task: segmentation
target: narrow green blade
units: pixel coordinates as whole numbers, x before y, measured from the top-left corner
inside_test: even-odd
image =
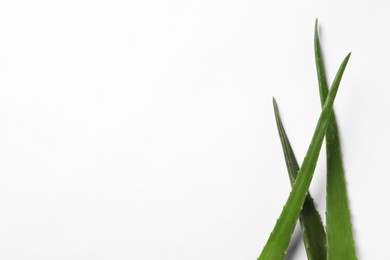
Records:
[[[333,110],[330,116],[328,128],[326,134],[327,168],[327,186],[326,215],[327,242],[328,256],[328,260],[338,260],[342,259],[348,260],[357,259],[354,243],[351,219],[344,171],[343,167],[338,128]],[[326,77],[322,59],[321,50],[318,33],[318,25],[316,20],[315,31],[315,56],[317,71],[321,102],[324,105],[328,92]]]
[[[317,124],[317,125],[304,161],[289,196],[284,208],[261,254],[258,259],[261,260],[282,260],[284,257],[293,232],[301,211],[305,199],[312,179],[326,130],[330,114],[332,110],[333,103],[336,96],[340,81],[350,56],[350,53],[344,60],[340,67],[333,84],[330,90]]]
[[[326,237],[324,228],[319,214],[315,207],[313,200],[309,192],[305,200],[300,216],[300,223],[307,255],[309,260],[326,260]],[[293,185],[299,170],[299,166],[292,148],[280,117],[277,103],[275,99],[273,99],[274,112],[280,138],[283,149],[286,164],[291,184]]]

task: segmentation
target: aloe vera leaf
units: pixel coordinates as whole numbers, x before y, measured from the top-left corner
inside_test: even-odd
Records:
[[[344,170],[342,160],[342,156],[336,119],[333,110],[330,116],[328,128],[326,132],[327,170],[327,187],[326,210],[327,247],[328,260],[336,260],[343,259],[348,260],[353,259],[357,259],[354,243],[350,210],[348,203],[348,198]],[[318,23],[316,20],[315,31],[315,59],[316,63],[321,104],[324,105],[328,92],[326,77],[323,62],[318,32]]]
[[[314,202],[309,192],[305,199],[299,220],[300,222],[304,242],[307,256],[309,260],[326,260],[326,237],[324,227],[319,214],[315,207]],[[283,150],[286,164],[291,185],[293,185],[299,170],[299,166],[280,117],[278,106],[276,100],[273,98],[273,104],[276,122],[277,124],[279,135]]]
[[[312,179],[326,130],[329,117],[343,73],[348,62],[350,55],[349,53],[342,63],[339,69],[328,95],[320,116],[307,153],[293,186],[287,201],[277,222],[261,254],[258,258],[258,260],[282,260],[286,253],[286,251],[299,216],[305,199]]]

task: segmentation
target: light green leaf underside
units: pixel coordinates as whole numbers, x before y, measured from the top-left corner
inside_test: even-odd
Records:
[[[326,260],[326,237],[324,228],[319,214],[315,207],[313,200],[309,192],[307,195],[299,218],[304,242],[308,259],[311,260]],[[299,170],[299,166],[292,148],[280,117],[277,103],[275,99],[273,99],[274,112],[280,139],[282,146],[289,177],[292,186],[296,178]]]
[[[311,182],[322,144],[325,134],[330,114],[332,110],[333,103],[336,96],[340,81],[350,56],[350,53],[344,60],[339,69],[328,95],[319,119],[307,153],[295,182],[293,186],[287,201],[277,222],[258,260],[282,260],[284,257],[293,232],[299,216]]]
[[[328,128],[326,132],[327,169],[327,181],[326,220],[328,260],[352,260],[357,259],[354,243],[348,198],[345,177],[342,160],[342,155],[340,146],[340,142],[337,124],[333,110],[330,116]],[[315,57],[321,101],[323,106],[328,95],[328,89],[321,51],[318,32],[318,25],[316,20],[315,31]]]

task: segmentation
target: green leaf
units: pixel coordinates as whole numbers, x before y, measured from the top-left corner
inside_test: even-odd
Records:
[[[330,116],[328,128],[326,134],[327,168],[327,188],[326,211],[327,240],[328,260],[338,260],[342,259],[348,260],[357,259],[354,243],[351,219],[344,171],[343,167],[338,128],[333,110]],[[321,102],[323,106],[328,95],[328,90],[325,72],[321,54],[321,50],[318,32],[318,23],[316,20],[315,31],[315,56],[317,71]]]
[[[319,214],[315,207],[313,200],[309,192],[307,195],[299,218],[306,250],[307,256],[309,260],[326,260],[326,237],[324,228]],[[293,185],[299,170],[299,166],[280,117],[277,103],[275,99],[273,99],[274,112],[280,138],[291,184]]]
[[[325,134],[330,114],[332,110],[333,103],[336,96],[340,81],[351,54],[349,54],[344,60],[339,69],[334,82],[330,90],[319,119],[307,153],[284,208],[258,260],[282,260],[285,255],[286,251],[299,216],[311,182],[322,144]]]

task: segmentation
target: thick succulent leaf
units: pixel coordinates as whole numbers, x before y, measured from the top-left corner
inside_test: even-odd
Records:
[[[315,207],[313,200],[309,192],[307,195],[299,218],[304,242],[307,256],[309,260],[326,260],[326,237],[324,227],[319,214]],[[278,106],[276,100],[273,99],[274,112],[279,134],[279,135],[283,150],[286,164],[291,185],[293,185],[299,170],[299,166],[285,130],[280,116]]]
[[[319,119],[307,153],[295,182],[293,186],[287,201],[277,222],[258,260],[282,260],[284,257],[293,232],[301,211],[305,199],[312,179],[326,130],[330,114],[332,110],[333,103],[336,96],[340,81],[350,56],[350,53],[344,60],[339,69],[328,95]]]
[[[328,260],[338,260],[343,259],[348,260],[357,259],[354,243],[351,219],[344,171],[337,124],[333,110],[330,116],[328,128],[326,132],[327,170],[327,188],[326,211],[327,247]],[[315,56],[317,71],[321,102],[324,105],[328,92],[327,82],[322,58],[318,32],[318,25],[316,20],[315,31]]]

